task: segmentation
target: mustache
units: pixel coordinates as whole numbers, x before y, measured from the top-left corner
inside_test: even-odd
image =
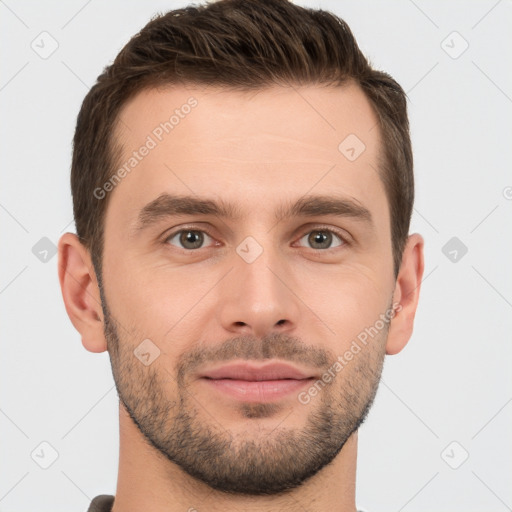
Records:
[[[199,347],[182,355],[176,365],[177,380],[182,382],[186,375],[206,363],[224,361],[228,362],[235,359],[252,360],[279,359],[308,365],[313,368],[323,369],[329,366],[330,362],[336,360],[336,355],[328,350],[307,345],[299,338],[279,333],[272,333],[262,338],[250,335],[244,335],[229,339],[220,345]]]

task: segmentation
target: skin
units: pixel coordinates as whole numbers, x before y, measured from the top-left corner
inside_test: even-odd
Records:
[[[102,295],[89,253],[73,233],[65,233],[59,243],[59,276],[67,312],[89,352],[109,351],[120,400],[120,460],[114,512],[205,510],[355,511],[355,484],[358,426],[367,413],[376,390],[384,357],[401,351],[411,337],[424,266],[422,236],[413,233],[407,240],[399,275],[394,279],[389,210],[384,187],[375,169],[381,142],[375,113],[361,90],[353,83],[340,87],[273,87],[250,93],[187,86],[142,91],[123,107],[117,137],[127,158],[161,122],[193,96],[199,103],[110,193],[105,222]],[[278,359],[292,363],[318,378],[366,327],[372,326],[394,304],[400,304],[392,320],[307,404],[300,403],[295,392],[274,402],[243,403],[209,387],[199,377],[199,371],[214,367],[214,361]],[[242,217],[232,220],[204,214],[163,217],[143,231],[135,231],[140,209],[164,192],[226,201],[238,206]],[[335,194],[349,198],[371,211],[373,227],[357,218],[322,215],[304,218],[296,216],[276,222],[273,216],[279,207],[307,195]],[[249,472],[277,485],[266,495],[258,493],[256,476],[251,489],[226,492],[207,483],[215,468],[224,477],[232,469]],[[348,134],[356,134],[367,148],[355,161],[349,161],[337,148]],[[161,351],[161,355],[145,367],[132,353],[147,338]],[[208,231],[198,249],[185,249],[176,233],[181,229]],[[235,249],[250,235],[264,251],[250,264]],[[206,457],[200,460],[195,442],[201,440],[221,448],[216,463],[206,468]],[[313,473],[286,487],[287,468],[308,469]],[[325,249],[308,234],[328,229],[336,231]],[[204,478],[193,476],[186,462],[201,466]]]

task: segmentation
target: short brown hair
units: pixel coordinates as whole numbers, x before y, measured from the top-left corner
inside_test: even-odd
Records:
[[[340,85],[352,80],[361,87],[374,109],[378,118],[382,143],[379,175],[385,187],[390,210],[394,271],[397,276],[408,234],[414,199],[413,162],[405,92],[390,75],[373,69],[360,50],[347,24],[331,12],[300,7],[286,0],[220,0],[213,3],[174,10],[155,17],[125,45],[112,64],[106,67],[85,98],[78,116],[73,145],[71,175],[74,215],[78,237],[91,253],[96,272],[100,279],[105,215],[109,197],[99,200],[93,192],[113,176],[122,152],[114,137],[120,110],[126,102],[143,89],[171,84],[216,85],[235,90],[253,90],[275,85]]]

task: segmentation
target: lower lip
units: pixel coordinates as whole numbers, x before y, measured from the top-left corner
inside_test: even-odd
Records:
[[[202,380],[214,388],[237,399],[249,402],[266,402],[282,398],[289,394],[297,391],[312,382],[312,378],[297,380],[299,379],[289,379],[258,381],[250,381],[230,379],[213,379],[203,378]]]

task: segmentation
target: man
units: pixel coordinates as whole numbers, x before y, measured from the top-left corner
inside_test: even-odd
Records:
[[[423,238],[408,232],[414,197],[411,147],[404,91],[388,74],[371,69],[344,21],[327,12],[302,8],[284,0],[223,0],[204,6],[175,10],[154,19],[126,45],[85,97],[75,132],[71,179],[77,235],[66,233],[59,242],[59,276],[67,312],[89,352],[109,352],[120,403],[120,457],[116,496],[97,496],[88,510],[123,512],[262,510],[355,511],[357,431],[369,411],[377,389],[385,355],[399,353],[411,336],[423,270]]]

